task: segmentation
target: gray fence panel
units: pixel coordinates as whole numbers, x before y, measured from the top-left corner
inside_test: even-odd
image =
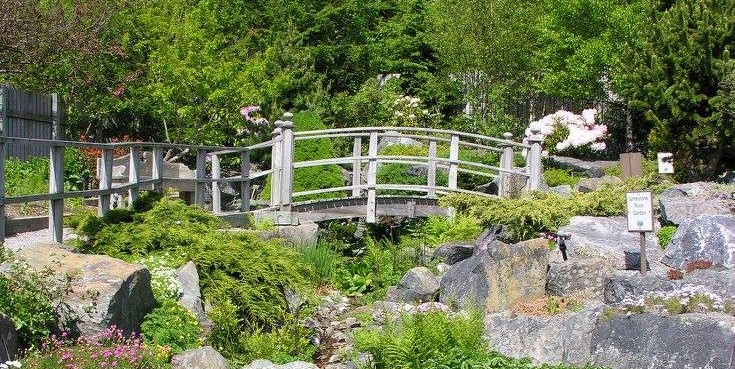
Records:
[[[20,90],[6,85],[0,85],[3,94],[6,95],[5,103],[2,107],[5,111],[0,116],[6,117],[5,121],[1,122],[3,131],[6,136],[42,139],[52,139],[54,123],[53,110],[53,100],[51,95]],[[9,143],[7,147],[7,157],[14,157],[23,160],[33,157],[47,157],[49,153],[49,145],[36,143]]]

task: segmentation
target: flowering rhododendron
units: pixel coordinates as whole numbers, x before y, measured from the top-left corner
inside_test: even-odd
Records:
[[[553,136],[557,136],[562,133],[561,137],[555,137],[557,142],[546,142],[545,145],[548,151],[553,151],[557,152],[566,150],[572,148],[578,148],[588,145],[592,151],[601,151],[606,149],[606,145],[603,139],[607,133],[607,125],[595,124],[596,109],[587,109],[578,115],[568,111],[560,110],[552,114],[546,116],[537,121],[531,122],[525,132],[524,143],[528,142],[533,130],[537,130],[544,140]]]
[[[257,105],[249,105],[240,109],[240,112],[243,117],[248,125],[243,128],[239,130],[238,134],[250,133],[254,130],[261,129],[268,126],[269,122],[266,118],[256,115],[261,111],[261,107]]]

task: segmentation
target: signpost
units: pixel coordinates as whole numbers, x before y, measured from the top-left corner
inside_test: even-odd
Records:
[[[640,235],[640,273],[645,276],[647,270],[646,247],[646,232],[653,232],[654,219],[653,206],[653,199],[651,191],[643,191],[641,192],[629,192],[626,194],[627,202],[627,223],[629,232],[638,232]]]
[[[657,153],[658,169],[658,174],[674,174],[673,157],[673,153]]]

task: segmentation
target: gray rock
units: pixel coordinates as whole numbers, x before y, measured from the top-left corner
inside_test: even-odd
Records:
[[[617,177],[611,176],[606,175],[598,178],[586,178],[581,180],[577,185],[577,190],[580,192],[591,192],[595,191],[604,185],[609,184],[621,184],[623,183],[621,179]]]
[[[553,295],[568,297],[575,297],[587,299],[602,300],[605,281],[613,272],[613,268],[606,261],[598,259],[573,259],[566,262],[550,262],[547,278],[547,292]]]
[[[452,266],[450,270],[442,277],[440,285],[440,301],[446,304],[456,304],[463,308],[480,306],[487,312],[495,312],[503,310],[522,300],[540,298],[544,296],[548,258],[548,241],[541,239],[537,239],[519,243],[514,245],[509,245],[496,241],[485,250],[480,249],[477,254]]]
[[[200,281],[196,266],[193,262],[190,261],[177,270],[177,280],[181,283],[182,293],[179,299],[179,303],[197,317],[202,327],[207,328],[212,328],[212,323],[205,313],[199,284]]]
[[[563,197],[567,198],[571,196],[573,191],[573,190],[572,186],[568,185],[562,185],[558,186],[552,187],[549,188],[549,192],[551,192]]]
[[[425,267],[416,267],[408,271],[403,277],[396,288],[389,292],[389,301],[405,302],[410,303],[417,303],[435,301],[434,297],[439,289],[439,283],[436,277]]]
[[[10,318],[2,313],[0,313],[0,363],[15,360],[19,345],[18,336],[13,323]]]
[[[260,359],[254,361],[248,365],[245,366],[241,369],[318,369],[318,367],[312,363],[308,363],[301,361],[294,362],[286,364],[280,365],[275,364],[267,360]]]
[[[596,326],[592,336],[591,351],[595,364],[616,369],[698,369],[702,368],[723,369],[731,368],[735,345],[735,317],[719,314],[687,314],[670,316],[653,314],[634,314],[627,316],[616,316],[610,319],[601,319]]]
[[[643,276],[635,272],[619,272],[605,280],[604,291],[604,302],[608,304],[617,304],[626,299],[630,299],[654,292],[664,292],[673,291],[677,286],[676,282],[654,275],[649,275]]]
[[[733,214],[733,209],[735,202],[730,198],[730,194],[725,191],[720,190],[711,183],[702,182],[692,183],[680,184],[668,189],[661,194],[659,199],[661,219],[663,223],[670,223],[678,225],[685,221],[696,217],[700,215],[724,215]]]
[[[229,367],[227,360],[218,352],[210,346],[206,346],[199,348],[185,351],[179,354],[173,356],[171,361],[172,369],[228,369]]]
[[[434,250],[432,257],[437,260],[441,260],[448,265],[453,265],[472,256],[475,245],[468,243],[449,243],[440,246]]]
[[[496,350],[505,355],[518,358],[527,357],[531,358],[534,362],[550,364],[565,363],[580,365],[584,365],[593,360],[590,354],[590,350],[592,335],[599,311],[595,309],[589,309],[576,313],[571,313],[549,316],[512,315],[508,312],[488,315],[485,319],[485,335],[489,342],[492,349]]]
[[[298,225],[288,226],[277,226],[275,230],[260,232],[260,237],[265,240],[277,238],[281,238],[287,240],[296,245],[316,245],[318,236],[319,227],[317,223],[310,222],[306,222]]]
[[[709,270],[696,270],[686,274],[680,283],[683,285],[701,286],[713,293],[724,298],[730,298],[735,299],[735,274],[728,270],[724,271]]]
[[[559,232],[571,235],[570,239],[566,241],[568,255],[570,259],[580,258],[585,259],[589,258],[606,260],[615,268],[632,270],[636,268],[638,260],[632,260],[630,255],[639,255],[639,237],[637,233],[631,233],[627,231],[627,221],[625,217],[596,217],[578,216],[572,218],[569,225],[560,228]],[[662,253],[656,237],[647,237],[646,250],[648,262],[659,259]],[[629,255],[626,260],[626,251]]]
[[[92,255],[73,253],[56,244],[54,245],[39,245],[26,248],[18,252],[17,256],[27,261],[31,268],[38,271],[50,268],[60,276],[65,275],[75,276],[71,282],[72,293],[68,295],[63,308],[59,313],[62,317],[60,323],[74,334],[91,335],[102,332],[109,327],[114,325],[126,334],[140,331],[140,325],[145,315],[153,308],[155,303],[151,288],[149,271],[139,264],[130,264],[118,259],[103,255]]]
[[[700,215],[693,219],[683,221],[666,250],[662,259],[664,264],[673,268],[684,269],[691,262],[697,260],[707,260],[712,261],[714,267],[735,268],[735,216],[719,215]]]
[[[410,146],[415,147],[420,147],[424,145],[421,142],[409,137],[400,137],[400,133],[395,131],[387,131],[386,134],[392,134],[396,136],[384,136],[379,140],[378,147],[378,152],[380,152],[385,148],[389,146],[396,145]]]
[[[584,161],[576,158],[557,156],[549,156],[549,159],[555,164],[554,166],[572,170],[576,172],[583,173],[592,178],[598,178],[604,176],[604,172],[606,168],[614,166],[619,163],[616,161]]]

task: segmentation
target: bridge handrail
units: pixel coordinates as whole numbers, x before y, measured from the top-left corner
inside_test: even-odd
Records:
[[[387,133],[390,131],[400,132],[396,137],[405,137],[408,135],[400,135],[401,131],[408,132],[416,132],[448,135],[453,136],[465,137],[494,142],[503,145],[508,145],[525,149],[531,149],[530,145],[509,140],[503,139],[471,133],[449,130],[414,127],[396,127],[390,126],[388,127],[357,127],[302,131],[294,132],[294,136],[298,138],[304,139],[304,137],[315,138],[333,138],[336,133],[342,137],[349,136],[350,134],[363,136],[367,136],[372,132],[380,132]],[[420,137],[424,139],[445,140],[444,138],[421,135]]]

